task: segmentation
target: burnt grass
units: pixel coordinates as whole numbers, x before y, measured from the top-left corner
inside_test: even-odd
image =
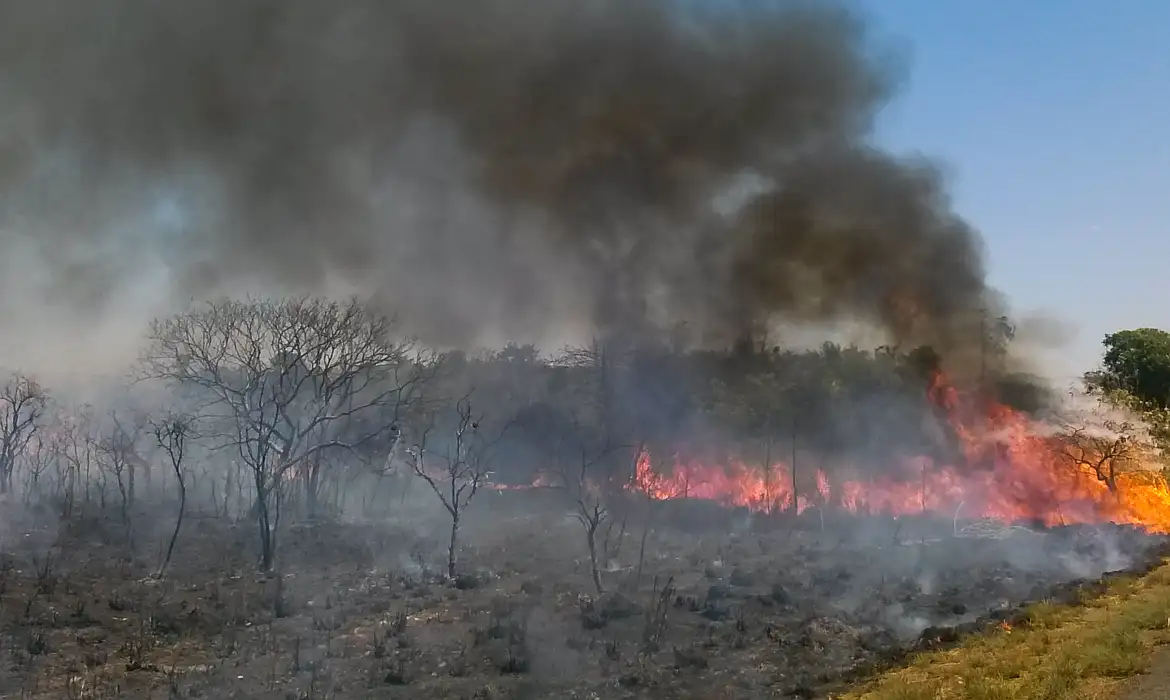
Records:
[[[387,518],[368,522],[321,521],[289,524],[280,535],[279,575],[256,572],[253,524],[190,515],[171,567],[163,580],[153,578],[169,516],[136,509],[132,523],[159,522],[157,527],[123,527],[116,512],[61,520],[8,508],[0,539],[0,697],[69,698],[257,698],[279,700],[319,698],[702,698],[815,697],[918,649],[952,643],[963,633],[1014,618],[1025,603],[1046,599],[1075,600],[1111,571],[1148,569],[1163,555],[1164,539],[1119,526],[1011,529],[953,520],[807,513],[799,517],[753,518],[700,501],[657,503],[640,573],[641,520],[628,515],[619,550],[604,575],[605,594],[593,590],[582,528],[556,494],[533,492],[482,493],[466,516],[461,575],[449,582],[440,573],[446,552],[441,510],[430,519]],[[429,506],[419,491],[410,502]]]

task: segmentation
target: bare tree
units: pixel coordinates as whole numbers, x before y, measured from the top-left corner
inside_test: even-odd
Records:
[[[447,426],[452,437],[441,442],[441,447],[432,449],[439,420],[435,415],[430,416],[420,433],[415,445],[407,449],[412,470],[432,488],[451,518],[451,527],[448,548],[447,572],[448,578],[454,578],[457,564],[458,537],[462,514],[490,474],[490,466],[495,449],[511,424],[505,423],[493,437],[486,437],[481,429],[483,416],[474,416],[469,394],[458,400],[454,408],[453,425]]]
[[[76,500],[76,492],[79,486],[83,489],[83,506],[89,506],[93,469],[98,466],[97,451],[98,438],[96,426],[91,407],[82,405],[70,407],[68,411],[62,414],[55,429],[54,449],[58,466],[58,478],[63,497],[62,513],[67,516],[72,513]],[[99,493],[104,507],[104,483]]]
[[[601,576],[602,568],[608,565],[610,558],[615,555],[625,531],[625,518],[621,519],[620,529],[615,538],[613,530],[615,522],[609,503],[609,481],[595,473],[595,467],[610,455],[624,448],[614,447],[604,449],[592,457],[587,456],[586,452],[581,453],[579,464],[567,471],[565,481],[573,496],[575,507],[574,515],[583,528],[590,561],[591,577],[598,594],[605,592]],[[603,538],[598,541],[599,533]]]
[[[201,393],[203,419],[220,427],[217,447],[237,450],[241,461],[251,472],[254,490],[254,513],[259,529],[262,569],[273,569],[284,481],[290,470],[301,470],[325,450],[351,450],[388,432],[405,409],[418,399],[437,366],[434,354],[398,337],[393,319],[376,313],[354,298],[343,304],[309,296],[276,301],[218,301],[151,324],[143,365],[148,376],[185,384]]]
[[[40,430],[33,435],[25,449],[24,462],[27,467],[27,475],[24,486],[24,494],[23,499],[26,505],[31,503],[43,497],[42,486],[42,478],[53,464],[56,456],[51,436],[47,435],[48,430]]]
[[[15,374],[0,389],[0,494],[6,494],[11,490],[13,473],[18,458],[24,451],[32,438],[39,429],[48,404],[48,395],[38,382],[22,374]]]
[[[580,348],[565,347],[553,364],[560,366],[588,371],[587,399],[596,411],[605,441],[612,444],[621,441],[617,438],[619,417],[616,390],[618,375],[627,370],[632,355],[627,348],[621,348],[615,343],[595,339],[588,347]]]
[[[574,415],[567,423],[549,456],[574,505],[574,515],[583,528],[590,564],[591,578],[598,593],[604,592],[601,572],[620,545],[625,533],[625,517],[620,520],[620,529],[615,540],[613,529],[616,521],[611,506],[614,494],[614,472],[608,461],[615,453],[632,449],[631,445],[610,445],[597,438],[597,431],[589,429]],[[564,451],[572,452],[577,459],[562,461],[561,456]],[[617,485],[619,491],[624,484]]]
[[[157,445],[166,455],[176,478],[179,489],[179,502],[176,522],[168,544],[164,558],[159,567],[156,577],[162,577],[170,563],[183,522],[186,506],[187,492],[185,476],[185,462],[188,440],[192,433],[192,418],[184,415],[171,415],[165,421],[157,422],[152,426]]]
[[[71,444],[77,430],[71,415],[64,411],[58,411],[52,420],[51,427],[44,437],[49,460],[54,470],[53,498],[58,504],[60,515],[67,520],[72,516],[77,497],[77,490],[80,483],[80,477],[70,450]]]
[[[1138,468],[1142,462],[1141,456],[1142,446],[1133,435],[1135,428],[1131,423],[1106,421],[1105,425],[1095,428],[1079,426],[1068,426],[1061,442],[1061,456],[1075,468],[1088,470],[1113,493],[1117,492],[1119,476]]]
[[[128,542],[130,535],[130,511],[135,502],[136,472],[140,465],[141,459],[138,454],[139,445],[145,428],[145,422],[134,416],[122,414],[112,409],[108,414],[109,426],[97,440],[96,448],[100,469],[113,474],[119,497],[119,512],[123,524],[127,529]]]

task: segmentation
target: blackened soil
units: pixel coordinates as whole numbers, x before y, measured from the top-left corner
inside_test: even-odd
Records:
[[[168,577],[152,579],[164,528],[166,513],[139,513],[132,546],[116,514],[95,514],[66,523],[24,517],[0,530],[0,696],[23,693],[45,698],[696,698],[811,697],[918,648],[952,643],[960,634],[1013,617],[1028,601],[1081,597],[1112,571],[1151,568],[1163,553],[1164,539],[1113,526],[1037,530],[931,519],[858,518],[831,513],[768,521],[694,502],[661,505],[653,511],[631,507],[598,533],[599,549],[608,549],[600,594],[593,586],[583,529],[555,494],[484,493],[463,525],[461,575],[450,583],[441,576],[446,535],[441,510],[419,518],[375,522],[294,524],[281,534],[280,576],[256,574],[252,524],[190,517]]]

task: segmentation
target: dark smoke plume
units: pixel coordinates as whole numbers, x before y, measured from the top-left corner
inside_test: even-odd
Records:
[[[725,343],[775,317],[799,320],[862,319],[885,328],[897,339],[959,345],[953,334],[988,302],[978,238],[949,208],[938,173],[923,163],[900,161],[870,144],[871,121],[894,87],[895,64],[876,49],[859,15],[829,3],[642,0],[207,0],[0,0],[0,226],[8,258],[45,266],[38,290],[55,303],[92,314],[118,304],[132,280],[151,274],[177,298],[250,288],[316,291],[338,286],[376,291],[425,337],[439,343],[468,343],[492,333],[524,335],[563,326],[618,330],[688,321],[706,339]]]

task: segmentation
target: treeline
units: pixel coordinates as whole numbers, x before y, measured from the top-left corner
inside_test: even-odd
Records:
[[[401,334],[393,320],[355,300],[339,302],[316,298],[212,302],[152,323],[132,382],[109,404],[77,406],[55,398],[32,378],[16,375],[0,391],[0,490],[70,515],[79,508],[113,509],[129,527],[137,502],[145,498],[199,508],[219,515],[253,520],[258,527],[262,567],[272,567],[281,522],[349,505],[378,510],[382,483],[411,475],[425,478],[452,518],[451,571],[461,510],[487,483],[525,483],[542,474],[576,475],[579,487],[587,465],[592,484],[629,479],[633,456],[645,447],[667,464],[674,458],[740,459],[755,465],[788,453],[813,454],[823,464],[863,461],[877,468],[911,454],[954,458],[955,443],[928,392],[941,361],[929,348],[871,350],[827,344],[815,350],[743,347],[722,351],[691,351],[669,344],[605,342],[550,352],[513,344],[495,352],[440,354]],[[1044,392],[1032,382],[990,373],[978,388],[986,398],[1033,411],[1043,404]]]
[[[598,343],[589,349],[569,349],[545,355],[532,346],[513,346],[474,357],[455,352],[443,358],[449,381],[461,387],[475,387],[477,397],[515,419],[515,429],[502,447],[509,451],[507,479],[524,479],[526,470],[539,469],[557,449],[574,454],[598,445],[646,445],[656,452],[718,460],[733,456],[761,464],[769,450],[775,459],[795,439],[800,451],[814,453],[828,462],[862,460],[877,464],[910,455],[953,456],[954,445],[939,433],[947,428],[927,394],[940,360],[926,347],[907,352],[887,347],[870,350],[827,343],[816,349],[795,351],[774,347],[766,350],[684,351],[663,346],[619,348]],[[1027,378],[999,377],[988,379],[988,399],[1004,401],[1025,411],[1042,409],[1046,396],[1043,387]]]
[[[1086,387],[1112,403],[1138,412],[1145,420],[1155,441],[1162,450],[1170,450],[1170,333],[1159,329],[1147,327],[1120,331],[1104,336],[1103,345],[1105,350],[1101,367],[1084,375]]]

